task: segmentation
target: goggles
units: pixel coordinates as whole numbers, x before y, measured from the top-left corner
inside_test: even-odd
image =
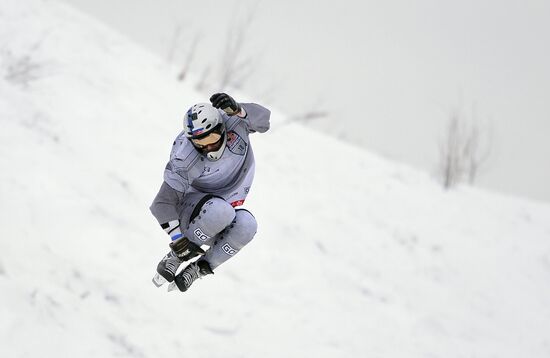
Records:
[[[223,135],[217,132],[211,132],[211,133],[203,137],[197,138],[192,138],[191,140],[195,146],[199,147],[200,148],[213,144],[217,143],[221,138],[222,136]]]

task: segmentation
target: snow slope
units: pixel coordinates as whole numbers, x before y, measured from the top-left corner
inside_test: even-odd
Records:
[[[0,357],[281,357],[550,357],[550,206],[464,187],[445,193],[429,176],[296,125],[285,125],[284,115],[274,112],[272,131],[253,136],[258,175],[246,205],[259,220],[258,237],[237,256],[182,295],[157,289],[149,282],[157,262],[167,250],[167,238],[147,209],[159,186],[173,137],[180,131],[182,115],[189,105],[208,97],[174,81],[174,71],[156,58],[94,20],[56,2],[3,0],[0,8]],[[250,99],[235,93],[240,101]]]

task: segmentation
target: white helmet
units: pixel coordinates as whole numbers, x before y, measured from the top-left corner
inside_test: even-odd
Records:
[[[214,161],[219,159],[222,155],[226,146],[227,139],[224,122],[219,110],[215,108],[209,103],[199,103],[192,106],[188,111],[184,121],[185,135],[201,153],[206,154],[208,159]]]

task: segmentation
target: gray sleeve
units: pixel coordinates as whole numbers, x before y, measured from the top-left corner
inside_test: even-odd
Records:
[[[180,220],[177,212],[177,206],[179,202],[183,199],[183,193],[178,191],[174,189],[165,182],[163,182],[159,191],[150,207],[151,212],[155,217],[161,226],[171,221],[176,220]]]
[[[260,105],[253,103],[241,103],[241,105],[244,109],[246,113],[246,117],[241,119],[247,125],[249,132],[258,132],[263,133],[267,131],[270,127],[270,116],[271,112],[266,108]]]

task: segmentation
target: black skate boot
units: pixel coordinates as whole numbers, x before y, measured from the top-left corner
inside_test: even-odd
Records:
[[[180,291],[184,292],[187,291],[192,284],[196,279],[201,278],[206,275],[214,273],[211,268],[208,262],[204,260],[198,260],[198,261],[191,263],[176,276],[173,283],[169,286],[169,291],[173,290],[177,287]]]
[[[153,277],[152,281],[158,288],[167,282],[173,282],[176,273],[180,265],[185,261],[189,260],[194,257],[205,253],[199,246],[190,241],[187,238],[183,237],[170,243],[171,250],[159,263],[157,267],[157,274]]]
[[[178,257],[173,251],[170,251],[159,263],[157,266],[157,273],[163,277],[169,282],[173,282],[176,273],[183,260]]]

